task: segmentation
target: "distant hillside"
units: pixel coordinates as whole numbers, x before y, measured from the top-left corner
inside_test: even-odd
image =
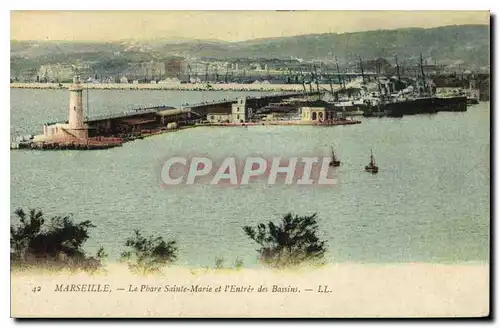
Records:
[[[358,54],[364,58],[393,57],[396,53],[401,60],[413,57],[418,57],[420,53],[431,60],[460,60],[471,65],[485,66],[489,64],[490,39],[489,32],[489,26],[479,25],[468,25],[466,26],[450,26],[427,29],[411,28],[392,30],[385,30],[338,34],[322,34],[298,36],[283,38],[257,40],[240,43],[241,49],[237,53],[243,53],[249,56],[261,56],[265,54],[270,57],[280,57],[293,56],[303,58],[327,58],[333,55],[342,60],[354,60]]]
[[[115,60],[118,53],[122,61],[132,62],[158,60],[171,56],[196,57],[207,57],[220,60],[232,60],[238,58],[270,58],[289,59],[293,57],[308,60],[312,59],[329,60],[336,56],[341,63],[354,62],[359,54],[364,60],[380,57],[392,59],[396,53],[401,63],[415,62],[421,52],[426,60],[444,62],[462,61],[464,65],[474,67],[489,66],[490,43],[489,26],[483,25],[461,25],[426,29],[412,28],[337,34],[320,34],[252,40],[234,43],[214,40],[165,40],[131,41],[100,43],[82,42],[34,41],[11,41],[11,70],[16,71],[33,68],[48,63],[73,63],[78,60],[100,62]]]

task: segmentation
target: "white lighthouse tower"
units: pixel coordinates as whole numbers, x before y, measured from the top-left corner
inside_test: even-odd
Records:
[[[88,131],[87,127],[84,123],[83,93],[83,89],[82,85],[78,76],[73,77],[73,84],[70,85],[69,90],[69,110],[68,127],[67,129],[70,134],[79,139],[88,139]]]

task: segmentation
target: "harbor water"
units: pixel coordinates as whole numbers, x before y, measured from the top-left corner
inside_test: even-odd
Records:
[[[114,261],[125,248],[125,240],[138,228],[147,235],[158,234],[177,241],[179,249],[179,264],[192,267],[214,266],[216,258],[222,258],[228,266],[240,259],[248,268],[257,265],[257,245],[245,236],[242,227],[272,220],[276,221],[289,212],[303,215],[317,213],[321,239],[328,241],[327,261],[334,263],[347,262],[368,263],[431,262],[444,263],[487,262],[489,258],[490,186],[490,103],[481,103],[468,108],[468,112],[407,116],[400,118],[360,118],[363,124],[329,127],[299,126],[260,126],[244,128],[202,127],[169,133],[128,143],[122,147],[99,151],[11,151],[11,218],[15,223],[14,209],[41,208],[47,217],[72,213],[77,221],[90,220],[96,225],[84,248],[93,254],[101,245]],[[332,186],[267,185],[262,181],[239,187],[227,187],[198,184],[187,186],[162,188],[160,178],[161,161],[172,155],[203,155],[214,158],[255,155],[288,157],[306,155],[327,156],[332,143],[342,164],[333,172],[338,182]],[[11,89],[11,136],[40,133],[44,122],[67,120],[67,90],[43,90]],[[119,112],[142,106],[172,105],[238,97],[239,92],[153,91],[96,91],[89,93],[89,115]],[[370,148],[374,153],[380,171],[376,176],[363,171],[369,160]],[[261,92],[245,93],[258,96]]]

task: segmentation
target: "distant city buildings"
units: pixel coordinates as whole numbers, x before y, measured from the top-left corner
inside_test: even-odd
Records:
[[[74,74],[74,69],[72,65],[62,64],[49,64],[47,65],[42,65],[39,69],[37,73],[37,80],[41,82],[58,82],[62,81],[71,80]]]
[[[339,75],[354,76],[361,74],[361,67],[366,75],[397,76],[417,77],[422,74],[422,69],[415,58],[401,58],[397,68],[394,58],[387,58],[365,59],[361,62],[352,58],[343,58],[337,69],[335,60],[322,61],[318,59],[308,61],[302,58],[280,59],[252,58],[238,58],[230,60],[219,60],[212,58],[185,58],[172,56],[165,59],[157,55],[155,59],[141,60],[142,57],[149,58],[155,57],[144,55],[146,48],[137,48],[133,44],[125,50],[112,52],[110,57],[100,60],[81,61],[73,64],[61,63],[42,64],[37,68],[21,68],[11,69],[11,80],[16,82],[65,83],[70,82],[76,69],[86,83],[148,83],[207,83],[292,83],[296,84],[307,83],[340,83]],[[489,67],[467,67],[462,61],[436,61],[429,57],[423,67],[424,74],[428,76],[451,75],[455,74],[463,75],[469,72],[489,74]]]

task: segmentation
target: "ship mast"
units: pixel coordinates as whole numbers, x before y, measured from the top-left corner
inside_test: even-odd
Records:
[[[206,63],[205,72],[205,82],[208,83],[208,75],[209,65],[210,64]]]
[[[307,90],[305,84],[305,76],[302,71],[302,68],[298,68],[300,69],[300,73],[302,84],[304,91],[304,93],[307,97]]]
[[[361,71],[363,84],[365,84],[365,79],[363,66],[361,57],[359,56],[358,55],[360,67]]]
[[[317,68],[315,64],[314,69],[314,73],[316,84],[318,95],[320,97],[321,97],[320,94],[319,79],[319,76],[317,72]]]
[[[420,64],[421,72],[422,84],[424,93],[428,92],[427,91],[424,72],[423,63],[423,58],[421,53],[420,56]]]
[[[338,76],[339,84],[340,84],[342,89],[345,89],[345,84],[344,79],[341,75],[338,63],[338,59],[336,58],[335,57],[336,63],[336,67]]]
[[[334,91],[333,87],[331,74],[327,73],[328,79],[329,81],[330,91],[333,97],[337,100],[339,98],[337,98],[338,96]]]
[[[198,83],[198,65],[195,61],[195,75],[194,79],[195,83]]]
[[[312,84],[313,82],[314,75],[312,65],[311,65],[308,71],[309,81],[309,93],[312,94],[313,92]]]
[[[399,67],[397,55],[395,55],[395,59],[396,63],[397,73],[398,80],[399,82],[401,78],[400,77],[400,67]]]
[[[376,68],[377,80],[377,84],[379,92],[379,97],[382,101],[383,96],[382,94],[382,90],[380,80],[380,75],[379,77],[380,69],[379,64],[380,63],[376,62]]]

